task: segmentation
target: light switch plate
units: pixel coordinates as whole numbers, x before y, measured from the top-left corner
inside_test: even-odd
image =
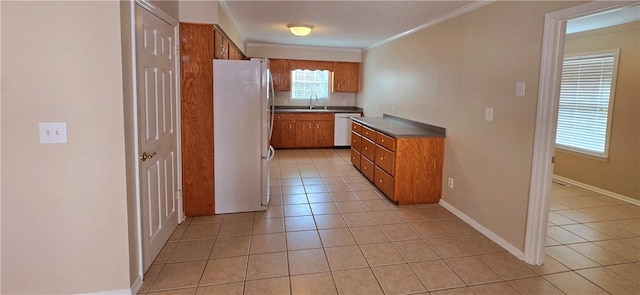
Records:
[[[66,122],[40,122],[39,125],[40,143],[46,143],[44,144],[55,143],[67,143],[66,126]]]
[[[517,82],[516,85],[516,96],[525,96],[526,82]]]
[[[489,122],[493,121],[493,108],[485,108],[485,120],[487,121],[491,121]]]

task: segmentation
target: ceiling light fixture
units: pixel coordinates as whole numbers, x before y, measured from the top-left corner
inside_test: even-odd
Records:
[[[300,36],[300,37],[309,35],[311,31],[313,28],[313,26],[304,24],[290,24],[286,27],[288,27],[293,35]]]

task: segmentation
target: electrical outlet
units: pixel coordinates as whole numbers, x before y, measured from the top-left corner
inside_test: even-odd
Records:
[[[448,187],[452,189],[453,189],[454,185],[454,178],[450,177],[448,179]]]
[[[39,127],[40,143],[67,143],[66,128],[66,122],[40,122]]]

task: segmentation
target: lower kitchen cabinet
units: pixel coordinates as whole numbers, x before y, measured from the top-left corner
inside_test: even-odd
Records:
[[[309,148],[314,146],[314,138],[315,130],[313,127],[315,122],[311,121],[296,121],[295,124],[296,128],[295,137],[296,147],[303,148]]]
[[[271,145],[277,148],[296,148],[296,129],[295,116],[292,114],[278,114],[274,116],[274,120],[273,131],[271,141]]]
[[[412,134],[408,136],[392,137],[374,128],[375,126],[364,126],[352,121],[353,127],[352,143],[351,158],[352,164],[387,197],[398,204],[409,204],[436,203],[440,200],[442,191],[442,171],[444,156],[444,135],[436,136],[423,136]]]
[[[326,148],[333,147],[334,135],[334,113],[279,113],[275,115],[273,133],[271,143],[274,148]]]

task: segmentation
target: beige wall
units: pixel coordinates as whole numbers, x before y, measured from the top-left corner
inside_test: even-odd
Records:
[[[227,15],[222,7],[219,4],[218,9],[218,19],[217,24],[222,28],[225,33],[240,50],[244,53],[246,53],[246,45],[238,29],[233,22]]]
[[[566,37],[565,48],[565,54],[585,53],[616,49],[620,49],[619,61],[611,127],[611,132],[608,161],[582,156],[578,154],[556,149],[556,161],[554,169],[554,174],[635,199],[640,200],[640,129],[640,87],[638,83],[640,79],[640,21],[610,28],[570,35]]]
[[[110,1],[98,2],[2,2],[2,69],[2,205],[2,293],[60,294],[129,289],[129,269],[125,180],[121,50],[119,3]],[[38,140],[38,122],[60,122],[67,122],[68,144],[40,144]]]
[[[496,2],[445,22],[364,52],[362,92],[356,96],[358,105],[365,108],[365,116],[379,116],[386,113],[444,127],[447,133],[444,167],[443,199],[462,212],[518,249],[523,251],[526,224],[540,64],[544,17],[545,13],[576,5],[576,2],[506,2]],[[526,97],[515,97],[515,91],[517,81],[527,82]],[[493,122],[484,121],[485,107],[494,108]],[[455,178],[454,190],[445,185],[448,177]]]
[[[277,58],[292,59],[311,60],[332,61],[361,62],[362,53],[360,49],[356,49],[324,48],[325,47],[295,46],[287,45],[265,44],[251,43],[247,45],[247,55],[251,57],[258,57]]]
[[[148,1],[150,2],[158,8],[162,10],[176,20],[178,20],[180,16],[179,11],[179,1],[177,0],[156,0],[154,1]]]
[[[179,21],[182,22],[195,23],[212,24],[216,24],[218,21],[218,10],[219,6],[218,1],[208,1],[193,0],[189,1],[179,1]]]

